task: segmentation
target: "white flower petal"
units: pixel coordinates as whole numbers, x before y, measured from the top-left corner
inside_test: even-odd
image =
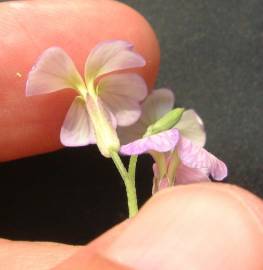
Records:
[[[175,100],[173,92],[170,89],[162,89],[154,90],[146,99],[141,106],[141,116],[139,120],[134,124],[128,127],[118,128],[118,132],[120,140],[121,140],[121,144],[126,144],[140,138],[144,135],[146,131],[149,126],[157,121],[169,111],[173,108],[174,102]]]
[[[62,144],[66,146],[81,146],[90,144],[94,144],[96,141],[94,132],[93,127],[86,108],[85,101],[80,97],[76,97],[71,106],[67,114],[61,129],[60,138]]]
[[[146,97],[147,93],[147,87],[142,77],[136,74],[112,74],[101,79],[98,85],[98,93],[100,97],[103,101],[109,108],[115,116],[117,120],[117,124],[121,126],[128,126],[132,124],[137,121],[141,114],[141,111],[139,103],[141,101]]]
[[[198,169],[207,170],[208,173],[216,180],[223,180],[227,175],[227,168],[225,164],[225,163],[220,160],[203,148],[198,145],[193,143],[188,139],[181,137],[179,142],[177,146],[178,153],[181,160],[183,164],[189,167]]]
[[[172,91],[168,89],[162,88],[163,89],[159,89],[155,90],[150,94],[142,105],[142,115],[140,120],[144,123],[146,128],[150,125],[154,123],[158,120],[173,108],[175,100],[174,95]]]
[[[43,94],[48,93],[67,88],[71,88],[75,89],[85,87],[83,81],[74,64],[70,57],[66,53],[65,51],[58,47],[52,47],[46,50],[45,50],[38,60],[36,64],[29,73],[27,82],[26,87],[26,95],[29,96]]]
[[[85,66],[85,78],[86,82],[99,76],[115,71],[144,66],[145,62],[144,58],[140,55],[132,51],[132,44],[125,41],[118,40],[116,41],[111,41],[103,42],[97,45],[90,53],[87,59]]]
[[[138,139],[142,138],[145,132],[146,131],[145,126],[141,121],[137,121],[136,123],[130,126],[126,127],[119,126],[117,129],[118,136],[122,145],[124,145],[134,141]]]
[[[189,139],[194,143],[197,144],[202,147],[205,145],[206,138],[206,134],[204,128],[203,122],[196,112],[193,110],[188,110],[183,113],[183,114],[180,120],[175,126],[180,132],[181,135]]]

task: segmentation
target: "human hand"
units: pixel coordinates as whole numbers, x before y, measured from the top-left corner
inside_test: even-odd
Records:
[[[32,270],[82,270],[87,269],[91,270],[112,269],[120,270],[133,269],[151,270],[160,269],[164,270],[177,269],[188,270],[192,269],[199,270],[217,270],[221,269],[228,270],[261,270],[263,266],[262,252],[263,248],[263,205],[261,200],[245,190],[229,185],[205,183],[207,184],[195,184],[167,189],[152,197],[140,211],[138,215],[114,228],[84,247],[75,247],[61,244],[49,243],[12,242],[5,241],[0,242],[0,269],[19,270],[23,269]]]
[[[61,244],[49,243],[12,242],[4,240],[0,243],[0,269],[20,270],[25,269],[61,269],[127,269],[124,264],[136,269],[203,269],[239,269],[254,270],[263,268],[262,252],[263,248],[263,238],[262,219],[263,208],[261,200],[246,191],[228,185],[200,184],[173,188],[157,194],[147,203],[136,217],[121,224],[85,247],[75,247]],[[0,122],[3,129],[0,140],[1,149],[0,160],[8,160],[38,153],[50,151],[60,147],[58,136],[61,124],[72,99],[72,93],[60,93],[27,99],[24,95],[26,76],[37,57],[44,49],[53,45],[59,45],[69,53],[80,68],[89,50],[99,41],[109,39],[128,39],[135,45],[137,50],[145,56],[148,64],[143,74],[149,84],[153,84],[158,66],[159,58],[158,46],[152,31],[142,18],[125,6],[112,1],[55,1],[40,1],[30,2],[18,1],[20,2],[1,3],[0,34],[1,45],[0,56],[2,68],[0,74],[1,97],[0,95],[1,109]],[[15,74],[21,73],[21,78]]]

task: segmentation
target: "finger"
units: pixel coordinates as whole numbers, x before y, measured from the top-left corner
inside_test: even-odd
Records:
[[[105,258],[104,259],[96,255],[97,251],[107,247],[124,228],[128,225],[128,221],[126,221],[117,226],[106,233],[99,238],[88,245],[84,250],[84,255],[81,251],[84,247],[67,245],[63,244],[46,242],[36,242],[14,241],[0,239],[0,269],[17,270],[27,269],[34,270],[50,270],[51,268],[75,254],[73,262],[70,258],[65,265],[61,263],[61,267],[69,267],[76,261],[81,262],[84,260],[90,260],[95,267],[109,264],[109,268],[115,265]],[[73,268],[64,268],[68,270]],[[96,268],[99,269],[106,269],[104,268]]]
[[[0,21],[0,106],[1,110],[0,119],[1,134],[0,139],[0,160],[7,160],[43,152],[51,151],[60,147],[59,134],[63,120],[72,100],[74,93],[69,90],[47,95],[25,98],[25,85],[28,72],[44,49],[54,45],[62,47],[72,58],[81,72],[83,71],[84,62],[91,48],[101,41],[112,39],[121,39],[130,41],[135,45],[135,49],[145,57],[147,64],[141,72],[151,87],[155,79],[159,62],[159,50],[156,38],[150,26],[140,15],[126,5],[113,1],[78,0],[74,1],[46,1],[15,1],[0,3],[1,14]]]
[[[55,265],[66,259],[76,252],[80,248],[68,245],[54,243],[36,242],[13,241],[1,240],[0,243],[0,269],[17,270],[29,269],[32,270],[48,270]]]
[[[187,270],[191,269],[200,270],[217,270],[221,269],[230,270],[258,270],[263,269],[263,202],[250,193],[239,188],[227,185],[209,184],[196,184],[194,185],[182,186],[162,192],[152,198],[123,231],[113,240],[111,245],[97,251],[102,258],[136,269],[147,270],[155,270],[159,269],[166,270],[174,269]],[[88,267],[88,262],[77,257],[76,264]],[[68,268],[56,268],[56,270],[63,270]],[[85,251],[81,250],[83,258]]]
[[[132,270],[131,268],[124,265],[122,265],[115,261],[113,261],[105,257],[94,253],[90,255],[92,256],[75,257],[69,261],[67,261],[61,265],[54,268],[51,270],[70,270],[74,269],[81,270],[88,270],[86,269],[93,270]]]

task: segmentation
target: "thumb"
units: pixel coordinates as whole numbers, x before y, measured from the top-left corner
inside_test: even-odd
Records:
[[[161,192],[155,196],[147,203],[136,217],[130,221],[128,225],[105,245],[100,247],[96,252],[101,255],[95,259],[101,263],[106,261],[117,262],[132,269],[151,270],[161,269],[166,270],[176,269],[185,270],[193,269],[198,270],[237,270],[263,270],[263,205],[261,200],[244,190],[230,185],[204,183],[177,187]],[[88,266],[92,260],[87,264],[79,259],[75,261],[76,265]],[[89,245],[81,251],[84,257],[85,249],[89,251]],[[101,267],[93,269],[124,269]],[[71,258],[71,264],[79,253]],[[65,270],[70,268],[59,268],[55,270]]]

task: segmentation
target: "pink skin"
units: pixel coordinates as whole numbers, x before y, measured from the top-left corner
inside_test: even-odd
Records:
[[[187,270],[194,269],[259,270],[263,269],[262,245],[263,216],[263,202],[254,195],[242,189],[233,186],[213,184],[197,184],[168,189],[154,197],[143,207],[138,216],[119,225],[84,247],[71,246],[55,243],[20,242],[4,240],[0,240],[0,269],[19,270],[23,269],[34,270],[61,270],[84,269],[94,270],[147,269],[151,269],[149,258],[156,258],[155,254],[159,254],[160,263],[173,269]],[[25,74],[29,71],[37,56],[45,49],[55,44],[59,45],[69,51],[80,67],[86,57],[87,47],[92,48],[98,41],[115,38],[130,40],[144,56],[149,64],[142,73],[150,86],[153,84],[159,61],[158,45],[151,29],[142,17],[129,8],[116,1],[69,1],[66,6],[62,1],[17,1],[18,6],[12,6],[17,2],[0,3],[1,14],[0,37],[4,49],[0,51],[1,61],[0,84],[1,88],[0,103],[2,112],[0,116],[1,130],[0,142],[1,146],[0,157],[2,161],[54,150],[62,146],[59,143],[59,131],[65,115],[73,99],[72,92],[35,97],[32,101],[24,97]],[[21,79],[15,75],[18,71],[22,74]],[[166,256],[168,251],[173,251],[172,256]],[[76,37],[82,37],[81,43]],[[136,249],[136,253],[132,252],[131,248]],[[66,16],[67,20],[60,20]],[[121,253],[126,250],[126,255]]]

